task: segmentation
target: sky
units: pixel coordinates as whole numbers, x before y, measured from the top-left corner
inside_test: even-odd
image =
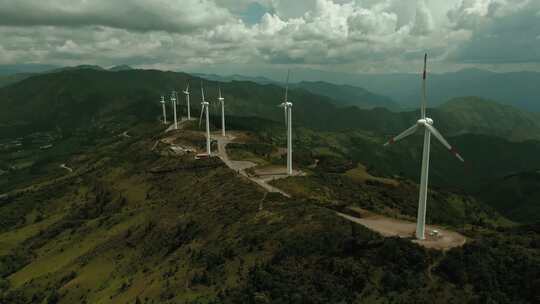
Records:
[[[325,71],[355,73],[378,73],[417,72],[424,52],[429,53],[432,71],[441,72],[473,67],[497,71],[531,70],[540,72],[540,0],[113,0],[0,0],[0,64],[24,64],[35,63],[67,66],[85,64],[96,64],[106,67],[123,64],[142,68],[210,72],[225,74],[292,68],[305,68]]]

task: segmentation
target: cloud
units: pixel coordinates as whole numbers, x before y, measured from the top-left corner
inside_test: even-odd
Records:
[[[434,23],[433,18],[430,11],[425,2],[425,0],[417,0],[417,7],[414,25],[412,31],[415,35],[427,35],[433,31],[434,27]]]
[[[0,25],[25,27],[34,26],[61,26],[66,27],[101,26],[138,31],[192,32],[196,30],[207,29],[230,20],[232,16],[229,11],[216,5],[213,1],[205,0],[154,0],[150,1],[140,0],[123,1],[97,0],[88,1],[84,0],[52,0],[44,1],[22,0],[0,0]]]
[[[395,0],[306,0],[301,1],[269,0],[159,0],[152,1],[70,0],[32,1],[27,0],[0,0],[0,63],[28,63],[75,64],[88,63],[106,65],[127,63],[132,65],[176,69],[195,69],[199,66],[240,65],[295,65],[332,70],[361,71],[414,71],[426,50],[441,66],[449,67],[453,65],[537,61],[539,46],[539,3],[532,0],[418,0],[416,5],[410,5],[411,1]],[[250,11],[253,19],[245,17]]]
[[[448,13],[455,27],[466,29],[471,32],[471,38],[466,41],[449,57],[450,61],[483,64],[528,63],[535,63],[540,62],[540,42],[536,38],[540,30],[540,19],[536,13],[540,8],[539,1],[517,0],[510,1],[496,0],[468,0],[455,10]]]

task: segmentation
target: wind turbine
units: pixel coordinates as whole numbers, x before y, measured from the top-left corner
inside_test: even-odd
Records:
[[[221,105],[222,126],[222,136],[224,137],[226,136],[225,125],[225,117],[224,104],[225,100],[222,96],[221,94],[221,90],[219,87],[219,94],[218,101]]]
[[[284,102],[279,105],[280,108],[281,106],[284,110],[285,123],[287,128],[287,175],[293,175],[292,164],[292,108],[293,104],[288,100],[288,89],[289,83],[290,71],[289,69],[287,76],[287,80],[286,85]]]
[[[182,92],[186,95],[187,107],[187,119],[190,120],[191,120],[190,109],[190,95],[189,88],[189,84],[188,82],[186,89]]]
[[[161,97],[160,103],[162,104],[163,114],[163,123],[166,124],[167,124],[166,109],[165,102],[165,98],[166,97],[162,96]]]
[[[201,107],[201,113],[199,121],[199,126],[200,126],[202,122],[203,112],[205,112],[206,116],[206,137],[207,155],[210,156],[211,154],[211,143],[210,134],[209,113],[209,103],[205,101],[204,90],[203,84],[201,81],[201,94],[202,98]]]
[[[173,108],[174,124],[174,129],[176,130],[178,129],[177,114],[177,103],[176,92],[174,91],[172,91],[170,99]]]
[[[464,160],[461,156],[445,139],[433,125],[434,123],[432,119],[426,116],[426,81],[427,73],[426,69],[427,65],[427,54],[425,54],[424,61],[424,67],[422,81],[422,92],[421,113],[421,117],[416,124],[390,140],[390,141],[383,145],[386,146],[414,134],[418,130],[424,128],[424,136],[423,153],[421,173],[421,179],[419,197],[419,204],[417,218],[416,238],[420,240],[425,239],[425,225],[426,209],[428,185],[430,149],[430,140],[432,134],[436,138],[461,161],[464,162]]]

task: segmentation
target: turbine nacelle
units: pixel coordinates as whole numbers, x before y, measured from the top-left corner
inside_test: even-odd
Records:
[[[419,119],[417,122],[417,124],[421,126],[425,126],[426,124],[432,126],[434,122],[431,118],[425,117],[427,118]]]
[[[287,101],[279,105],[279,107],[286,108],[292,108],[293,104],[291,102],[287,102]]]

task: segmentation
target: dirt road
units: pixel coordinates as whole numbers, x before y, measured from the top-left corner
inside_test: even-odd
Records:
[[[467,239],[459,233],[435,226],[426,225],[426,234],[436,229],[440,233],[438,237],[435,237],[427,235],[425,240],[414,240],[414,234],[416,230],[416,223],[392,218],[367,212],[362,210],[360,217],[356,217],[340,213],[338,215],[348,220],[362,225],[370,229],[379,233],[383,236],[388,237],[396,236],[402,238],[410,238],[416,243],[427,248],[430,248],[440,250],[448,250],[455,247],[459,247],[464,245]]]
[[[61,168],[62,168],[70,172],[71,174],[73,171],[73,169],[69,167],[64,163],[65,164],[61,164],[60,167]]]
[[[219,135],[213,135],[213,138],[217,140],[218,144],[218,152],[219,156],[226,165],[233,170],[238,172],[245,177],[267,190],[268,192],[279,193],[287,197],[290,197],[290,195],[284,192],[279,189],[268,184],[268,182],[276,178],[277,177],[267,176],[263,178],[250,176],[246,171],[248,169],[256,166],[257,164],[247,161],[234,161],[229,158],[226,150],[226,146],[233,140],[234,140],[234,136],[230,135],[226,137]],[[280,176],[280,178],[287,177],[285,176]]]

